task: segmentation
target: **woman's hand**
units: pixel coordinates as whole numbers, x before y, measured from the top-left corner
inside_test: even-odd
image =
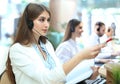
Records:
[[[105,44],[100,44],[89,48],[87,48],[83,50],[74,56],[73,57],[73,58],[63,64],[63,68],[66,75],[77,65],[82,61],[85,59],[89,59],[93,58],[97,56],[101,49],[101,48],[105,46]]]
[[[86,59],[90,59],[94,58],[98,55],[101,50],[101,48],[105,47],[105,44],[98,44],[100,45],[96,45],[85,49],[80,52],[79,51],[80,56],[84,56],[81,58]]]

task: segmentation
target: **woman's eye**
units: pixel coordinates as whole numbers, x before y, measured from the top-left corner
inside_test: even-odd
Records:
[[[46,19],[47,18],[40,18],[39,21],[42,22],[46,22],[44,21],[50,22],[50,18]]]
[[[47,19],[48,22],[50,22],[50,19]]]
[[[84,27],[81,26],[78,28],[82,29]]]
[[[46,19],[42,18],[38,20],[41,22],[44,22],[45,20]]]

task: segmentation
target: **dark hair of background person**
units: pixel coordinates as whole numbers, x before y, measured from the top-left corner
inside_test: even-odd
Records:
[[[99,33],[101,26],[106,25],[102,22],[96,22],[96,24],[94,25],[98,26],[97,30]]]
[[[64,37],[63,38],[63,42],[70,39],[72,35],[72,31],[73,33],[75,31],[75,27],[79,25],[79,24],[82,22],[76,19],[71,19],[68,23],[66,28]]]
[[[107,32],[110,32],[111,30],[110,26],[107,30]]]
[[[116,34],[115,35],[116,28],[116,24],[113,22],[111,25],[112,29],[113,27],[114,33],[113,35],[115,36]]]
[[[49,13],[50,17],[51,17],[51,16],[50,12],[48,8],[41,4],[31,3],[29,3],[26,7],[21,17],[20,18],[18,26],[18,30],[17,31],[16,36],[13,43],[14,44],[18,42],[23,45],[27,45],[32,43],[34,41],[33,37],[33,33],[32,30],[34,23],[33,25],[33,20],[34,20],[41,14],[45,11],[47,11]],[[12,84],[16,84],[15,81],[15,77],[12,70],[11,62],[9,56],[9,52],[8,54],[8,58],[6,66],[7,66],[7,73],[9,78],[12,83]],[[46,38],[44,37],[40,37],[39,41],[40,40],[44,43],[46,43]]]

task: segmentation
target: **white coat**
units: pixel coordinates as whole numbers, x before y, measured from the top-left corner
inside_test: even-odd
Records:
[[[10,55],[11,63],[16,80],[16,84],[64,84],[65,82],[65,78],[66,76],[63,70],[63,68],[58,59],[57,59],[55,54],[54,51],[53,47],[49,41],[47,41],[47,43],[45,45],[49,53],[53,58],[55,60],[56,66],[54,69],[50,70],[47,68],[45,66],[42,59],[41,60],[42,55],[37,53],[37,52],[33,46],[27,47],[28,46],[24,46],[18,43],[15,43],[10,49]]]

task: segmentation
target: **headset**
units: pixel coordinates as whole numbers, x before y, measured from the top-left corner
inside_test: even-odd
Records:
[[[26,20],[27,25],[30,30],[32,30],[32,29],[34,25],[33,20],[30,20],[28,17],[28,8],[30,4],[28,4],[26,8],[25,18]]]
[[[98,25],[97,31],[100,31],[100,22],[97,22],[96,25]]]
[[[98,26],[97,31],[100,31],[100,27],[99,28]]]
[[[100,27],[105,24],[102,22],[97,22],[96,25],[98,26],[97,31],[99,32],[100,31]]]
[[[73,21],[75,20],[71,20],[70,25],[70,31],[72,32],[76,31],[75,30],[73,22],[74,23]]]
[[[110,32],[111,30],[112,29],[108,28],[107,32]]]
[[[38,34],[41,35],[39,38],[40,40],[40,37],[44,38],[43,37],[47,39],[49,39],[45,36],[42,36],[43,35],[35,29],[34,30],[33,27],[34,25],[33,20],[30,20],[28,17],[28,10],[30,3],[29,3],[26,8],[25,19],[28,27],[31,31],[33,29],[33,31],[34,31]]]

